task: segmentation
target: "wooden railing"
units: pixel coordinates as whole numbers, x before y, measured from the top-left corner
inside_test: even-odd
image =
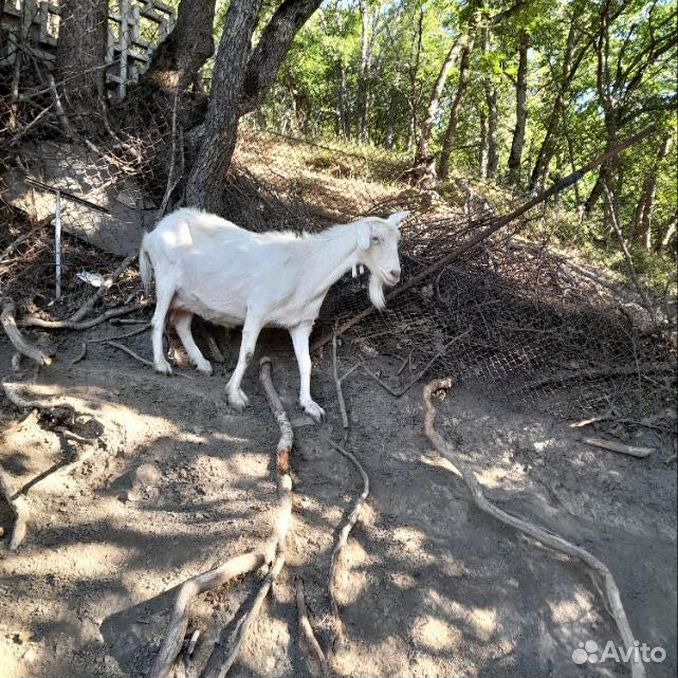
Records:
[[[110,90],[118,97],[123,98],[128,84],[137,81],[149,62],[154,49],[172,29],[175,19],[174,8],[159,0],[109,0],[109,17],[106,78]],[[3,14],[0,18],[0,27],[8,39],[0,41],[0,67],[13,64],[19,46],[48,67],[52,67],[55,61],[59,24],[59,0],[5,0]]]

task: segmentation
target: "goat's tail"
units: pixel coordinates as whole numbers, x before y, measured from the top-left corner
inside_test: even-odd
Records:
[[[145,241],[148,235],[149,234],[145,234],[142,240],[139,255],[139,265],[141,278],[145,294],[148,298],[150,291],[150,284],[153,278],[153,269],[151,261],[145,246]]]

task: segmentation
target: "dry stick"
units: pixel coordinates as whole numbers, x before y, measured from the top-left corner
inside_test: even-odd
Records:
[[[264,389],[267,401],[279,427],[281,435],[277,445],[276,456],[276,474],[278,499],[276,508],[273,539],[268,549],[269,561],[274,557],[270,570],[261,585],[250,608],[238,622],[234,640],[225,657],[213,670],[206,671],[204,678],[224,678],[237,658],[239,654],[248,631],[252,625],[267,594],[285,564],[286,552],[286,539],[291,520],[292,506],[292,482],[290,474],[290,457],[293,444],[293,430],[283,406],[273,384],[271,376],[271,359],[263,356],[260,361],[260,380]]]
[[[164,678],[169,675],[170,670],[182,646],[189,620],[189,606],[192,599],[199,594],[223,584],[241,575],[255,571],[265,564],[265,555],[260,551],[254,551],[232,558],[217,568],[197,575],[184,582],[179,589],[170,620],[159,652],[155,659],[148,678]]]
[[[362,364],[363,369],[380,385],[392,395],[397,398],[401,397],[415,385],[426,373],[437,359],[443,356],[446,352],[449,346],[463,338],[471,332],[471,328],[468,329],[448,342],[440,351],[436,353],[418,374],[414,377],[403,387],[397,391],[390,386],[364,364]]]
[[[17,550],[25,537],[27,530],[27,523],[30,517],[30,511],[26,498],[20,495],[16,495],[12,492],[10,483],[6,473],[0,465],[0,493],[5,499],[15,517],[15,520],[9,544],[9,550],[13,552]]]
[[[111,341],[130,337],[135,336],[142,333],[147,331],[151,327],[151,323],[145,322],[143,326],[138,328],[133,329],[127,332],[109,337],[102,338],[96,339],[91,339],[87,341],[88,344],[97,343],[105,343]]]
[[[205,333],[206,340],[212,357],[216,362],[221,364],[225,362],[225,358],[218,345],[215,338],[209,328],[206,328]]]
[[[614,231],[623,254],[628,272],[635,288],[642,300],[646,310],[654,317],[654,310],[651,302],[637,275],[631,254],[626,243],[614,204],[614,200],[606,180],[602,182],[608,203],[609,211]]]
[[[313,653],[321,668],[322,675],[326,678],[330,675],[328,664],[326,657],[316,638],[308,617],[308,612],[305,601],[303,583],[301,577],[295,577],[296,598],[299,626],[309,648]]]
[[[434,273],[522,215],[545,200],[577,182],[587,173],[628,148],[638,143],[656,131],[656,126],[652,124],[628,138],[615,147],[596,157],[577,171],[571,174],[509,213],[493,221],[485,228],[440,259],[434,262],[385,297],[388,302],[417,285]],[[375,310],[375,306],[370,306],[342,324],[335,332],[340,335],[361,322]],[[333,333],[327,333],[316,341],[311,348],[315,351],[331,341]]]
[[[342,378],[339,378],[337,364],[337,341],[336,334],[334,334],[332,340],[333,373],[342,420],[342,424],[345,431],[348,431],[349,427],[349,422],[345,400],[343,395],[342,384],[343,380],[347,377],[349,373],[345,374]]]
[[[82,330],[89,329],[111,318],[122,316],[145,308],[146,303],[140,303],[111,309],[96,317],[87,321],[75,322],[71,320],[51,321],[32,316],[25,317],[18,323],[23,327],[37,327],[45,329],[61,329]]]
[[[76,323],[82,320],[98,301],[102,299],[117,279],[136,259],[138,255],[135,253],[126,257],[109,277],[106,278],[104,282],[99,288],[69,319],[70,322]]]
[[[69,368],[71,368],[77,363],[84,359],[87,353],[87,349],[88,345],[87,342],[82,342],[80,351],[76,357],[71,360],[69,364]]]
[[[144,365],[154,368],[154,363],[142,357],[131,349],[119,342],[107,340],[105,343],[124,352]]]
[[[348,538],[350,532],[357,521],[361,510],[369,494],[369,478],[358,459],[352,453],[330,440],[330,445],[353,463],[360,473],[363,481],[363,490],[355,502],[352,510],[346,522],[341,529],[337,541],[332,552],[329,576],[329,592],[331,611],[334,618],[335,641],[343,634],[343,626],[336,600],[335,581],[339,558]]]
[[[11,299],[6,299],[3,304],[2,311],[0,315],[0,321],[9,339],[18,352],[32,359],[40,365],[49,365],[53,362],[49,356],[26,340],[21,333],[17,326],[15,317],[16,309],[15,302]]]
[[[435,429],[436,410],[432,403],[431,396],[438,391],[446,391],[452,388],[454,382],[449,378],[432,381],[426,385],[423,392],[424,412],[424,425],[426,434],[437,451],[451,463],[455,470],[462,478],[472,496],[475,505],[483,512],[529,536],[546,546],[582,561],[595,571],[602,578],[604,585],[605,601],[608,605],[626,648],[632,652],[632,661],[631,668],[632,678],[644,678],[645,672],[638,650],[634,643],[634,637],[621,601],[619,590],[612,575],[607,566],[586,550],[543,528],[508,513],[492,504],[484,495],[482,486],[463,462],[459,460],[452,447]]]
[[[583,438],[581,442],[600,448],[626,455],[641,458],[645,458],[655,451],[654,448],[652,448],[626,445],[620,442],[612,441],[600,438]]]

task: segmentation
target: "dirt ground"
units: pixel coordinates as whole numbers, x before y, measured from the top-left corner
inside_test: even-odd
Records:
[[[126,328],[101,327],[86,334],[51,334],[61,359],[33,378],[33,370],[10,374],[10,346],[0,338],[0,364],[6,381],[22,382],[20,392],[35,399],[54,397],[74,406],[79,416],[67,426],[89,442],[70,441],[46,415],[27,415],[0,396],[0,460],[18,489],[24,486],[33,514],[26,541],[15,555],[0,547],[0,677],[145,677],[158,649],[177,587],[182,581],[268,539],[275,488],[270,460],[279,435],[252,366],[243,385],[253,404],[244,414],[232,413],[226,405],[223,387],[236,358],[238,334],[229,343],[225,362],[206,378],[185,367],[173,378],[163,377],[105,344],[90,344],[86,358],[69,368],[82,340],[120,333]],[[421,384],[397,400],[358,370],[344,384],[352,426],[352,448],[371,477],[371,495],[345,551],[339,574],[339,604],[348,633],[332,657],[333,672],[341,676],[553,676],[557,678],[629,675],[627,667],[610,662],[577,666],[570,657],[581,641],[620,641],[586,568],[523,539],[477,510],[459,479],[431,447],[423,432]],[[676,473],[663,451],[639,460],[584,446],[568,424],[512,409],[461,389],[439,406],[439,428],[476,472],[491,499],[510,512],[528,517],[590,550],[612,569],[638,640],[667,651],[665,662],[648,666],[648,676],[676,676]],[[285,335],[266,331],[256,353],[274,358],[274,380],[295,428],[296,445],[293,457],[294,509],[287,564],[230,674],[234,676],[319,676],[298,631],[292,578],[302,576],[312,619],[323,647],[329,638],[327,578],[334,538],[361,485],[355,469],[327,443],[342,432],[328,352],[314,364],[313,394],[328,413],[328,422],[318,427],[295,405],[298,372]],[[199,597],[189,629],[202,628],[194,669],[203,666],[216,640],[227,645],[237,610],[256,591],[256,579],[248,578]],[[342,372],[364,356],[348,343],[340,349]],[[141,354],[150,357],[149,336],[124,341]],[[370,364],[387,376],[396,370],[386,359],[370,358]],[[12,516],[2,503],[0,524],[8,535]]]

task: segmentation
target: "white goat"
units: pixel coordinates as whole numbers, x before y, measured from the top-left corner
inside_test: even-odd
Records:
[[[154,364],[157,371],[170,375],[171,367],[163,355],[162,338],[167,313],[172,308],[174,326],[190,358],[200,372],[211,375],[211,365],[202,355],[190,332],[193,314],[225,327],[243,326],[238,363],[226,387],[229,404],[240,411],[249,403],[240,386],[243,375],[253,354],[260,330],[265,326],[280,326],[289,329],[300,373],[300,405],[317,422],[324,417],[324,410],[312,400],[310,392],[311,361],[309,351],[309,337],[323,301],[330,287],[346,272],[359,265],[364,265],[370,270],[369,297],[378,309],[385,306],[383,285],[393,286],[401,279],[398,253],[399,225],[408,215],[407,211],[394,214],[387,219],[368,217],[352,223],[334,226],[317,235],[280,232],[252,233],[217,216],[190,209],[181,209],[162,219],[153,231],[144,235],[139,256],[141,275],[146,291],[154,273],[156,281],[156,309],[152,320]]]

